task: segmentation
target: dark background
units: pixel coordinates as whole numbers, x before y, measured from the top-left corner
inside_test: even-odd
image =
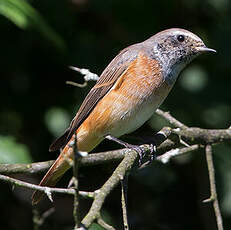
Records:
[[[199,35],[208,46],[218,51],[216,55],[204,55],[196,59],[181,75],[169,96],[161,107],[189,126],[197,126],[205,128],[226,128],[230,127],[231,107],[230,87],[231,83],[230,70],[231,2],[227,0],[190,0],[164,0],[160,1],[148,0],[141,1],[127,0],[72,0],[67,1],[45,0],[25,2],[21,0],[0,0],[0,95],[1,99],[0,114],[0,163],[17,163],[42,161],[56,158],[57,153],[48,153],[49,145],[68,125],[93,83],[82,89],[64,84],[68,80],[83,82],[82,76],[68,69],[69,65],[87,68],[99,75],[115,55],[126,46],[141,41],[162,30],[173,27],[185,28]],[[155,229],[160,230],[200,229],[216,230],[215,218],[211,204],[201,203],[210,196],[205,153],[202,151],[177,158],[167,165],[155,163],[150,167],[131,176],[129,181],[128,206],[131,229]],[[0,184],[1,193],[0,200],[0,229],[32,229],[31,191],[18,188],[11,189],[10,185]],[[218,193],[224,222],[225,229],[231,229],[231,144],[222,144],[214,148],[214,155]],[[73,229],[72,197],[56,195],[54,205],[47,200],[42,202],[38,207],[40,213],[55,205],[56,210],[40,229]],[[110,164],[96,167],[80,168],[80,189],[93,191],[101,186],[114,169]],[[122,229],[120,198],[120,191],[118,187],[108,198],[104,206],[103,212],[106,220],[111,223],[118,229]],[[145,130],[155,132],[167,123],[155,115],[137,134],[142,136]],[[34,176],[16,175],[17,178],[37,184],[44,174]],[[94,152],[120,147],[105,141]],[[82,216],[89,209],[90,202],[81,200]],[[70,171],[58,185],[66,186],[71,176]],[[94,224],[91,229],[102,229]]]

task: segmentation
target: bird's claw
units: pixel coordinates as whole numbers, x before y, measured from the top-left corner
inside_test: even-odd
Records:
[[[127,147],[136,151],[139,155],[139,168],[142,164],[142,162],[145,156],[146,156],[146,152],[142,147],[137,145],[133,145],[129,144]],[[148,164],[150,164],[156,157],[156,145],[154,144],[150,144],[150,148],[149,157]]]
[[[150,144],[150,151],[149,155],[150,157],[148,163],[148,164],[152,163],[152,162],[156,157],[156,144]]]

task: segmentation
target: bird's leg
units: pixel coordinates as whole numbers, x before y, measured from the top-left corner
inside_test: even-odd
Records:
[[[142,163],[142,159],[144,158],[145,154],[145,152],[143,148],[137,145],[130,144],[119,139],[110,135],[105,136],[106,139],[113,141],[127,148],[129,148],[135,150],[139,155],[139,167]],[[150,156],[151,156],[149,162],[151,162],[154,158],[156,150],[156,146],[152,144],[151,143]]]
[[[156,143],[152,142],[150,145],[150,154],[149,152],[150,157],[148,163],[148,164],[152,163],[152,162],[156,157],[156,147],[157,149]]]

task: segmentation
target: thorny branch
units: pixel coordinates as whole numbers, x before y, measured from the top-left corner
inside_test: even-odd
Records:
[[[165,127],[152,138],[158,147],[157,151],[159,155],[155,160],[166,163],[174,157],[194,151],[200,148],[205,148],[207,158],[210,182],[211,196],[217,221],[218,229],[223,230],[222,219],[219,208],[215,186],[214,171],[212,160],[212,144],[231,141],[231,126],[227,129],[213,130],[187,126],[176,119],[168,113],[159,109],[155,112],[168,121],[174,128]],[[104,221],[101,216],[101,208],[106,198],[120,181],[125,178],[127,174],[135,165],[138,155],[136,151],[127,149],[122,149],[111,151],[93,154],[78,159],[78,167],[102,164],[114,161],[120,161],[120,163],[102,187],[93,192],[76,191],[79,187],[63,189],[43,187],[20,181],[5,175],[0,175],[0,180],[19,186],[36,190],[43,191],[52,200],[51,193],[63,193],[73,195],[77,194],[86,198],[92,198],[93,200],[92,206],[87,214],[81,222],[82,226],[77,228],[78,223],[75,229],[82,230],[88,228],[94,221],[106,229],[114,230],[115,229]],[[31,174],[43,171],[49,168],[53,161],[52,161],[29,164],[18,164],[10,165],[6,164],[0,165],[0,173],[4,174],[23,173],[29,173]],[[88,70],[75,67],[69,67],[72,69],[79,72],[84,75],[85,83],[81,85],[71,82],[67,83],[81,87],[85,87],[89,80],[97,80],[98,76]],[[124,205],[123,210],[124,228],[128,230],[127,214],[126,205]],[[150,145],[146,144],[141,147],[148,153],[150,150]],[[144,163],[140,168],[146,167],[148,163]],[[122,197],[122,203],[124,198],[126,196]]]

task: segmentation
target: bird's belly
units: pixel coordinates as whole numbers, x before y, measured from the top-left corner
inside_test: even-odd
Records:
[[[108,131],[112,136],[118,137],[128,133],[132,132],[144,124],[152,115],[154,113],[156,109],[159,105],[159,103],[148,103],[144,102],[143,104],[137,105],[136,106],[128,105],[129,108],[125,109],[119,108],[114,111],[117,115],[117,119],[115,119]]]
[[[130,133],[134,131],[140,127],[152,116],[155,111],[161,104],[166,97],[169,91],[170,90],[166,88],[160,91],[160,93],[156,93],[141,99],[139,98],[136,100],[133,99],[129,100],[130,99],[125,100],[121,100],[117,102],[112,111],[111,115],[114,119],[113,118],[111,124],[109,127],[108,131],[110,135],[117,137],[121,136],[125,134]]]
[[[115,122],[115,123],[110,131],[111,135],[118,137],[128,133],[130,133],[134,131],[144,124],[152,115],[155,112],[156,108],[160,105],[156,104],[158,105],[147,105],[139,106],[125,113],[122,112],[118,114],[120,118],[118,122]],[[116,128],[115,126],[116,124]]]
[[[106,135],[110,135],[118,137],[131,132],[135,130],[144,124],[148,120],[163,101],[165,99],[171,88],[167,84],[163,84],[155,90],[150,93],[143,92],[141,94],[139,90],[130,92],[126,91],[125,93],[119,93],[116,91],[112,91],[101,100],[80,127],[78,131],[80,136],[83,136],[83,142],[91,137],[97,139],[97,143],[101,141]]]

